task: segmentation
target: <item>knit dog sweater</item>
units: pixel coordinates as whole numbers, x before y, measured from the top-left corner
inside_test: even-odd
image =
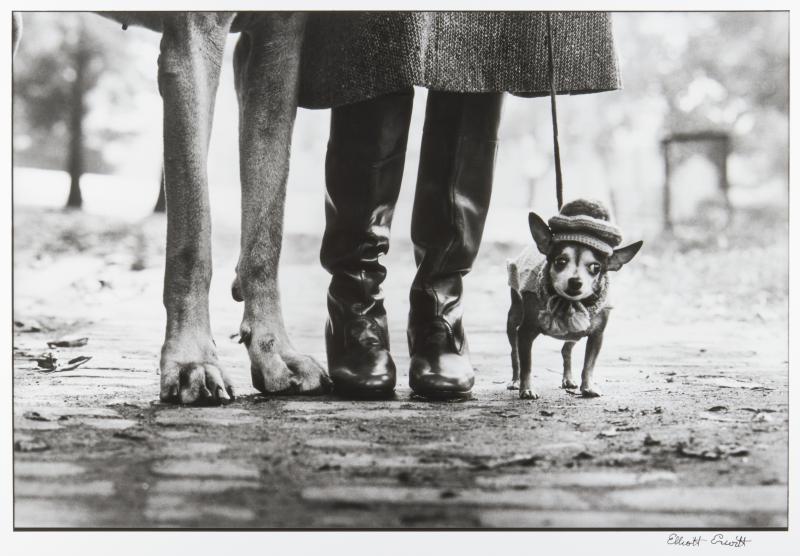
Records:
[[[592,296],[582,301],[573,301],[560,296],[555,291],[547,277],[549,266],[545,257],[534,245],[528,246],[516,259],[507,262],[508,285],[518,293],[529,292],[536,296],[539,308],[538,323],[543,334],[559,339],[565,339],[589,335],[593,319],[601,310],[612,308],[608,303],[608,277],[604,274],[600,279],[600,289]]]

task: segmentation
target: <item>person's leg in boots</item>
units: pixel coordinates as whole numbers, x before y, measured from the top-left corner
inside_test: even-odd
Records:
[[[389,337],[381,287],[387,271],[378,258],[388,252],[391,222],[401,183],[413,100],[413,88],[405,90],[366,101],[334,108],[331,117],[331,129],[326,162],[326,226],[321,249],[321,264],[332,275],[327,300],[329,316],[325,332],[329,372],[337,394],[354,397],[383,397],[392,395],[396,380],[396,368],[389,351]]]
[[[502,101],[502,93],[461,93],[429,91],[412,219],[412,238],[418,270],[411,288],[408,333],[410,356],[410,386],[416,394],[430,398],[469,398],[474,379],[462,318],[463,276],[469,272],[479,249],[490,199]]]

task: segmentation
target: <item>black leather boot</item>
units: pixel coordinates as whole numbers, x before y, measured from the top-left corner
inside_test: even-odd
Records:
[[[412,236],[418,270],[411,288],[408,333],[410,356],[410,385],[415,393],[424,397],[441,399],[470,397],[474,376],[462,320],[462,277],[469,272],[479,249],[490,199],[502,101],[502,93],[453,93],[429,91],[419,170],[412,219]]]
[[[329,372],[336,392],[349,397],[384,397],[392,395],[396,381],[396,368],[389,351],[390,345],[381,285],[386,275],[386,268],[379,263],[379,257],[388,252],[390,227],[401,183],[413,100],[413,88],[370,100],[333,109],[326,164],[326,229],[322,240],[321,259],[323,267],[332,274],[327,301],[329,316],[325,332]]]

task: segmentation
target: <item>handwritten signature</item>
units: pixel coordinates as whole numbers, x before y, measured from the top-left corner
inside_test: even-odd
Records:
[[[666,541],[668,545],[687,547],[698,547],[705,543],[732,548],[744,548],[753,540],[742,535],[738,535],[733,538],[728,538],[724,535],[720,533],[714,534],[711,538],[707,538],[700,536],[685,537],[676,533],[671,533]]]

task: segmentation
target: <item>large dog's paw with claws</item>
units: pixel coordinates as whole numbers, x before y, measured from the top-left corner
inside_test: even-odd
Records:
[[[162,350],[160,369],[160,399],[165,402],[186,404],[215,405],[232,401],[235,397],[232,384],[218,363],[213,348],[199,349],[196,341],[173,341],[166,342]],[[211,339],[199,343],[206,343],[213,346]]]
[[[240,330],[240,340],[247,348],[251,363],[251,376],[254,388],[265,394],[280,395],[302,394],[307,395],[323,394],[332,390],[332,383],[325,369],[312,358],[296,351],[276,334],[263,331],[255,331],[243,324]]]
[[[534,400],[539,399],[539,395],[534,389],[521,387],[519,395],[520,399],[530,399]]]
[[[590,398],[602,396],[602,392],[595,386],[591,384],[582,384],[580,388],[581,396]]]
[[[561,388],[570,390],[578,388],[578,385],[570,378],[563,378]]]

